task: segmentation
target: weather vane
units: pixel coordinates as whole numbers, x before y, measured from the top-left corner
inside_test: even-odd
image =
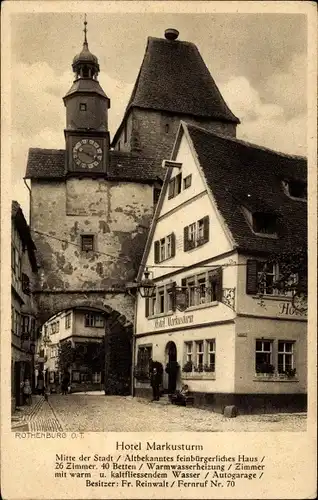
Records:
[[[84,31],[83,29],[84,33],[84,43],[87,44],[87,26],[86,28],[87,24],[86,13],[84,15]]]

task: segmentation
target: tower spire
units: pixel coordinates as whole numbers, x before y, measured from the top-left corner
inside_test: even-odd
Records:
[[[87,17],[85,12],[84,17],[84,31],[83,29],[84,33],[84,45],[88,46],[87,37]]]

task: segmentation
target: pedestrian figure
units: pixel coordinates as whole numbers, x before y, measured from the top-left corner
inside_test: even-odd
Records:
[[[66,372],[63,377],[62,381],[61,386],[62,395],[66,395],[68,393],[68,389],[70,380],[69,374]]]
[[[150,380],[153,392],[153,400],[151,401],[157,401],[159,400],[160,392],[160,387],[161,377],[156,367],[153,367]]]
[[[22,381],[23,395],[23,402],[29,405],[32,403],[32,395],[31,397],[32,391],[30,381],[27,377],[23,383]]]
[[[42,371],[40,371],[38,375],[37,382],[37,389],[39,394],[44,396],[45,389],[44,380],[44,376]]]
[[[186,384],[182,386],[181,390],[174,391],[176,392],[170,396],[170,401],[175,404],[187,405],[186,404],[187,398],[189,394],[189,389],[187,384]]]

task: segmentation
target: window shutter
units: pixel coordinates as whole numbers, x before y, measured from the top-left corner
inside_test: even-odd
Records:
[[[149,315],[149,298],[146,298],[145,301],[145,317],[148,317]]]
[[[252,259],[248,259],[247,261],[246,276],[246,293],[249,294],[256,294],[258,291],[258,276],[257,271],[258,267],[257,265],[257,261]]]
[[[154,262],[157,263],[159,262],[159,240],[157,240],[156,242],[155,240],[154,247]]]
[[[184,227],[184,251],[187,251],[189,248],[189,226],[185,226],[187,227]]]
[[[205,216],[203,219],[204,229],[204,242],[208,242],[209,240],[209,216]]]
[[[307,293],[307,285],[308,287],[307,280],[307,269],[306,271],[302,270],[303,271],[299,272],[298,279],[298,285],[299,291],[303,293]]]
[[[222,267],[221,267],[217,269],[216,275],[217,283],[216,298],[218,302],[222,302],[223,294],[223,271]]]
[[[175,178],[171,179],[168,185],[168,199],[172,199],[174,197],[175,183]]]
[[[175,233],[172,233],[171,236],[171,257],[174,257],[176,253],[176,238]]]
[[[172,310],[175,311],[176,311],[176,282],[173,282],[172,287]]]

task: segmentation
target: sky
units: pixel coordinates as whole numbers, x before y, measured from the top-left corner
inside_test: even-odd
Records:
[[[224,14],[142,13],[138,14],[88,13],[88,42],[90,50],[98,57],[101,71],[99,77],[100,84],[111,100],[111,108],[109,112],[109,130],[112,138],[120,122],[127,104],[144,55],[148,36],[163,37],[165,28],[172,27],[180,31],[179,39],[195,43],[230,109],[242,121],[236,130],[238,138],[290,154],[306,155],[307,105],[306,101],[307,35],[306,15],[300,14]],[[11,19],[11,55],[12,197],[19,202],[28,218],[28,192],[23,182],[29,147],[53,148],[64,149],[65,108],[62,99],[71,86],[73,79],[71,64],[74,56],[81,51],[83,40],[83,13],[31,13],[27,14],[14,14]]]

